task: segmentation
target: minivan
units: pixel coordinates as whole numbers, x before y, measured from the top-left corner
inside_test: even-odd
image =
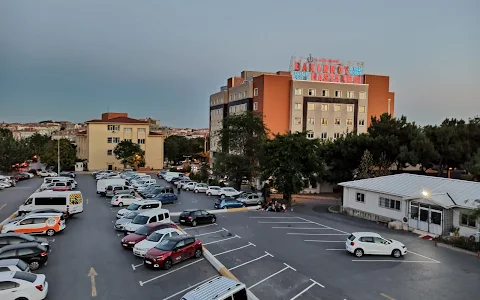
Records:
[[[135,195],[135,192],[131,186],[121,185],[108,185],[106,189],[106,197],[110,198],[116,195],[128,194]]]
[[[248,300],[247,294],[247,290],[245,284],[235,280],[222,276],[218,276],[192,290],[183,296],[180,300],[208,300],[212,299],[221,300]]]
[[[146,224],[159,222],[164,223],[171,223],[169,211],[165,209],[160,208],[156,209],[152,209],[139,214],[133,219],[131,223],[126,224],[124,227],[124,231],[128,234],[135,232],[139,228]]]
[[[52,208],[60,211],[65,212],[69,215],[79,214],[83,212],[83,197],[81,191],[45,191],[32,194],[24,203],[24,204],[19,207],[18,211],[19,215],[25,214],[31,211],[38,209]]]
[[[123,215],[131,211],[147,210],[155,208],[161,208],[162,204],[161,202],[153,200],[138,200],[128,206],[127,208],[121,209],[117,212],[117,219],[122,218]]]
[[[146,198],[151,198],[156,196],[160,194],[173,194],[175,193],[173,187],[160,187],[142,194],[143,197]]]

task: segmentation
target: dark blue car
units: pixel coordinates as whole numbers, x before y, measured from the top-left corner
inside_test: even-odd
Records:
[[[162,202],[162,204],[175,203],[178,199],[176,195],[172,193],[166,193],[162,194],[159,194],[149,199],[152,200],[156,200]]]
[[[217,209],[221,209],[238,208],[247,206],[242,202],[232,198],[218,198],[213,206]]]

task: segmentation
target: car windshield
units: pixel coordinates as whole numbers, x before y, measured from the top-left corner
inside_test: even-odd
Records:
[[[139,228],[134,232],[134,233],[138,235],[147,236],[149,234],[150,230],[151,229],[147,226],[143,226]]]
[[[143,225],[147,223],[149,219],[149,217],[147,216],[138,215],[133,219],[132,224],[138,224]]]
[[[173,250],[173,249],[177,243],[177,241],[172,241],[174,240],[165,239],[167,240],[164,240],[156,246],[154,247],[157,249],[165,251],[169,251]]]
[[[190,211],[185,211],[181,213],[181,216],[190,216],[192,212]]]
[[[136,212],[131,212],[127,213],[124,217],[126,219],[133,219],[140,213]]]
[[[136,210],[141,206],[138,204],[132,204],[128,206],[127,209],[127,210],[131,210],[132,211]]]
[[[350,235],[348,238],[348,240],[352,241],[355,240],[356,237],[354,235]]]
[[[37,275],[31,273],[23,272],[15,272],[13,278],[22,280],[27,281],[32,283],[36,281],[37,277]]]
[[[155,233],[157,232],[153,233],[149,236],[148,236],[146,240],[149,241],[156,242],[160,241],[160,240],[163,236],[165,234],[161,233]]]

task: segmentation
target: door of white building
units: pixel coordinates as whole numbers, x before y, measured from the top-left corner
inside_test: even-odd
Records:
[[[409,221],[409,227],[438,235],[442,234],[443,224],[443,208],[436,206],[422,203],[414,202],[410,202]]]

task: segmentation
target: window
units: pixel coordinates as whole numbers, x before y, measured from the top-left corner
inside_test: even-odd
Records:
[[[366,111],[366,107],[364,106],[360,106],[359,109],[359,113],[365,113]]]
[[[379,206],[385,208],[401,211],[401,201],[399,200],[395,200],[382,197],[379,197]]]
[[[346,125],[349,126],[353,125],[353,120],[351,119],[347,119],[346,121]]]
[[[247,91],[244,91],[243,95],[245,99],[247,96]]]
[[[248,300],[246,289],[243,289],[239,291],[234,294],[233,297],[234,300]]]
[[[359,99],[363,100],[366,99],[366,92],[359,92]]]
[[[254,111],[258,110],[258,102],[254,102],[253,105],[253,109]]]
[[[347,98],[355,98],[355,94],[354,91],[347,91]]]
[[[328,111],[328,104],[322,104],[321,107],[322,111]]]
[[[295,95],[302,95],[302,89],[298,88],[296,88],[295,91]]]
[[[113,137],[112,140],[113,143],[119,143],[120,142],[120,138],[118,137]]]
[[[322,118],[321,121],[321,125],[328,125],[328,119],[324,118]]]
[[[137,143],[140,144],[145,144],[145,139],[138,139]]]
[[[242,97],[242,93],[240,93],[242,92],[238,93],[238,98],[241,99]]]
[[[364,126],[365,124],[365,120],[361,119],[363,120],[359,120],[359,126]]]
[[[258,88],[254,88],[254,96],[258,96]]]
[[[329,95],[329,90],[322,90],[322,96],[324,97],[328,97]]]
[[[460,225],[462,226],[476,228],[476,220],[471,216],[470,215],[461,213],[460,216]]]
[[[347,112],[353,112],[353,105],[347,105]]]
[[[67,203],[66,197],[40,197],[42,198],[37,197],[36,199],[35,197],[35,204],[38,205],[66,205]]]
[[[32,249],[28,248],[22,248],[17,250],[17,255],[20,256],[33,254],[35,252]]]
[[[233,95],[230,95],[230,100],[233,100]]]
[[[336,90],[335,93],[335,97],[340,98],[342,95],[342,91],[338,90]]]
[[[145,128],[139,128],[137,132],[140,133],[145,133],[146,132]]]
[[[364,203],[365,201],[365,194],[361,193],[356,193],[356,200],[357,202],[361,202]]]
[[[337,117],[334,121],[334,125],[341,125],[341,120],[338,118]]]
[[[312,132],[307,132],[307,138],[309,139],[313,139],[314,137],[314,133]]]
[[[302,104],[300,103],[295,103],[294,105],[294,109],[297,110],[302,110]]]
[[[315,110],[315,103],[308,103],[308,110],[311,111]]]
[[[373,237],[361,237],[360,240],[362,242],[370,243],[374,243],[374,241]]]
[[[170,233],[171,237],[177,236],[180,234],[178,233],[174,231],[175,232],[172,232]]]
[[[131,142],[132,142],[132,139],[124,139],[124,141]]]
[[[334,111],[340,111],[341,109],[341,105],[334,105]]]
[[[328,136],[327,132],[323,132],[322,134],[321,132],[321,138],[323,139],[327,139],[328,137]]]
[[[0,283],[0,291],[4,291],[12,289],[19,287],[19,284],[15,282],[9,281],[3,281],[1,282]],[[12,290],[11,292],[13,292]]]
[[[295,118],[294,121],[294,125],[301,125],[302,121],[301,123],[301,118]]]
[[[315,118],[308,118],[308,124],[310,125],[314,125],[315,123]]]
[[[107,139],[107,143],[112,143],[113,138],[112,137],[108,137]]]
[[[336,132],[335,134],[334,132],[334,138],[336,139],[340,137],[341,133]]]
[[[127,133],[127,132],[131,133],[132,132],[132,128],[124,128],[124,132]]]
[[[308,95],[311,96],[315,96],[315,89],[310,89],[312,88],[308,89]]]
[[[115,131],[121,130],[120,129],[120,125],[108,125],[107,128],[108,126],[108,130]]]
[[[107,149],[107,155],[111,156],[112,154],[113,156],[113,150],[109,149],[108,151]]]

